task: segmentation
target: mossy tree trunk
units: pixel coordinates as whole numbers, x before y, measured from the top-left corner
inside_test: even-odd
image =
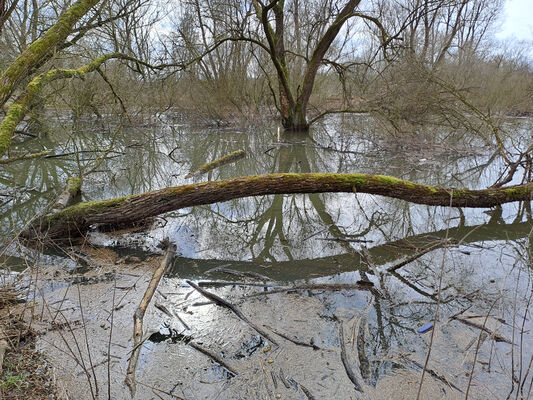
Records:
[[[14,60],[4,72],[0,76],[0,108],[8,101],[17,86],[24,79],[31,74],[34,69],[39,66],[43,59],[55,50],[57,46],[63,43],[71,32],[75,24],[89,12],[100,0],[78,0],[58,18],[57,22],[50,28],[46,32],[42,37],[35,41]]]
[[[138,61],[131,57],[120,53],[110,53],[98,57],[88,64],[76,69],[53,69],[38,75],[32,79],[26,87],[24,92],[18,96],[8,109],[4,118],[0,123],[0,156],[4,155],[10,146],[13,135],[17,126],[22,120],[26,114],[33,100],[39,95],[46,84],[58,79],[81,77],[98,69],[106,61],[112,59],[125,59]]]
[[[451,189],[418,184],[388,176],[363,174],[340,174],[306,173],[301,174],[281,173],[280,174],[258,175],[173,187],[151,192],[120,198],[82,203],[67,208],[55,214],[46,216],[36,222],[25,231],[23,236],[34,239],[44,233],[49,237],[55,239],[83,235],[93,224],[103,224],[113,226],[132,225],[142,220],[164,213],[192,206],[216,203],[244,197],[275,194],[312,193],[339,192],[375,194],[409,201],[414,203],[441,206],[485,208],[516,201],[531,201],[533,192],[533,183],[524,185],[504,188],[491,188],[483,190]]]

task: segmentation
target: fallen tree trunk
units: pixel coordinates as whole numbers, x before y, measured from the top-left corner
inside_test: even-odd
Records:
[[[533,183],[505,188],[489,188],[484,190],[452,189],[418,184],[388,176],[364,174],[308,173],[299,174],[289,173],[258,175],[172,187],[150,192],[119,198],[81,203],[67,208],[55,214],[45,216],[28,228],[22,235],[27,238],[34,238],[45,232],[49,238],[58,239],[63,237],[83,235],[91,225],[100,224],[115,226],[132,225],[150,217],[187,207],[216,203],[244,197],[277,194],[318,193],[335,192],[366,193],[396,198],[415,203],[437,206],[484,208],[517,201],[531,201],[533,192]]]

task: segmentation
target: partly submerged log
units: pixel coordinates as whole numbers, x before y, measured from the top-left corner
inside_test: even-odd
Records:
[[[63,192],[59,195],[48,214],[48,216],[56,214],[68,206],[73,200],[77,196],[81,194],[82,177],[71,177],[67,180],[67,184]]]
[[[234,162],[246,156],[245,150],[240,149],[233,152],[213,161],[209,163],[205,164],[196,170],[189,173],[185,178],[189,178],[201,175],[206,173],[214,169],[226,164]]]
[[[27,238],[34,238],[45,232],[49,238],[58,239],[70,236],[78,236],[86,232],[91,225],[100,224],[115,226],[133,225],[142,220],[186,207],[216,203],[244,197],[277,194],[317,193],[334,192],[365,193],[397,198],[414,203],[438,206],[484,208],[517,201],[531,201],[533,191],[533,183],[511,187],[476,190],[448,188],[418,184],[388,176],[364,174],[308,173],[297,174],[291,173],[277,173],[279,174],[257,175],[172,187],[151,192],[113,199],[87,202],[82,203],[66,208],[55,214],[45,216],[31,225],[22,235]]]

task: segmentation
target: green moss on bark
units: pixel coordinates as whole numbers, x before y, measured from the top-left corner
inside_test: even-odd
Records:
[[[50,235],[56,237],[86,231],[91,224],[125,225],[137,223],[143,219],[187,207],[216,203],[245,197],[278,194],[324,193],[329,192],[364,193],[385,196],[405,200],[413,203],[440,206],[485,208],[516,201],[530,201],[533,190],[533,184],[504,188],[490,188],[485,190],[451,189],[418,184],[392,177],[366,174],[279,173],[275,174],[239,177],[217,182],[207,182],[168,188],[152,192],[125,197],[77,204],[45,218],[44,224],[36,223],[32,228],[38,231],[45,227],[51,227]]]
[[[8,112],[2,121],[0,125],[0,155],[3,155],[9,148],[11,144],[12,137],[17,125],[20,121],[24,114],[24,110],[23,106],[17,104],[13,104],[8,111]]]
[[[113,58],[122,58],[131,59],[131,57],[118,53],[109,53],[96,58],[92,62],[77,69],[54,69],[41,74],[33,78],[27,85],[24,93],[19,96],[11,107],[9,108],[5,117],[0,124],[0,156],[4,154],[10,146],[12,137],[17,125],[21,122],[34,99],[39,95],[45,85],[54,80],[62,78],[67,78],[80,77],[95,70],[99,67],[106,61]]]
[[[61,15],[58,20],[42,37],[35,41],[14,60],[8,68],[4,71],[0,77],[0,105],[4,105],[7,100],[18,83],[27,76],[28,72],[37,66],[46,55],[54,50],[56,46],[63,42],[67,38],[75,24],[94,6],[101,0],[79,0]]]
[[[82,178],[80,177],[72,177],[68,179],[67,186],[69,192],[71,196],[76,196],[81,192]]]

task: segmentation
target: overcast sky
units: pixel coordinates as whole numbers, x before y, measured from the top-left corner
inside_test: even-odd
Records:
[[[504,13],[502,17],[503,22],[501,30],[496,36],[500,39],[511,38],[513,37],[522,40],[533,40],[533,0],[506,0],[505,5]]]

